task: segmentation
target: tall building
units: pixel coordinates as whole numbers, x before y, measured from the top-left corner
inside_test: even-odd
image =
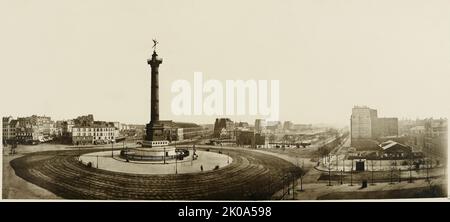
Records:
[[[375,122],[377,118],[377,110],[364,106],[356,106],[352,109],[351,120],[351,138],[353,142],[353,140],[366,139],[371,139],[373,138],[373,134],[375,127]]]
[[[266,121],[263,119],[256,119],[255,122],[255,131],[260,133],[265,131],[266,129]]]
[[[229,133],[233,131],[234,129],[234,123],[228,118],[216,118],[214,125],[214,127],[213,136],[217,138],[218,136],[219,138],[222,132],[223,134],[223,130],[221,129],[225,129],[225,131]]]
[[[352,145],[358,144],[361,145],[366,146],[368,141],[374,141],[384,137],[398,137],[398,118],[378,118],[377,111],[376,109],[372,109],[366,106],[356,106],[352,109],[351,120],[351,141]]]

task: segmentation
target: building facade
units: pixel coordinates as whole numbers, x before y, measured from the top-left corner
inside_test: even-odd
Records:
[[[352,109],[351,122],[351,138],[353,142],[353,140],[366,139],[372,139],[373,137],[373,133],[375,126],[375,122],[377,118],[377,110],[371,109],[368,107],[362,106],[364,107],[357,106]]]
[[[55,135],[57,131],[53,122],[50,117],[34,115],[29,117],[21,117],[17,118],[17,122],[15,132],[18,143],[31,143],[33,144],[41,142],[46,142],[52,140]]]
[[[85,126],[72,126],[72,143],[76,145],[93,144],[104,144],[111,143],[115,141],[116,129],[112,123],[102,122],[97,122],[93,124],[88,126],[84,125]]]
[[[254,131],[241,130],[243,131],[237,131],[236,140],[236,144],[239,146],[252,146],[250,147],[264,146],[266,143],[266,138],[263,134],[259,133],[255,133]]]
[[[261,133],[261,132],[265,132],[266,128],[266,124],[267,125],[265,120],[263,119],[256,119],[255,122],[255,131]]]
[[[14,140],[16,139],[16,130],[17,120],[15,120],[10,116],[8,117],[3,117],[2,120],[2,143],[5,144],[9,144]]]
[[[366,106],[355,106],[352,110],[350,121],[351,129],[351,140],[352,146],[371,146],[373,145],[382,138],[390,137],[394,138],[399,136],[398,118],[385,118],[387,117],[379,118],[376,109],[372,109]]]
[[[225,129],[227,133],[229,133],[233,132],[234,128],[234,122],[232,121],[228,118],[216,118],[214,125],[213,137],[217,138],[221,136],[221,133],[223,133],[222,129]]]
[[[436,120],[432,119],[427,119],[424,124],[423,151],[425,154],[433,156],[440,156],[447,157],[448,141],[448,130],[447,119],[440,119]]]
[[[375,132],[374,136],[375,138],[384,137],[396,137],[399,135],[398,118],[377,118],[375,122]]]

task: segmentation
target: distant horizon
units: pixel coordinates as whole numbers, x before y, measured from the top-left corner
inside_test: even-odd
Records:
[[[177,80],[194,83],[194,72],[203,72],[204,81],[213,80],[223,84],[228,80],[275,80],[279,82],[279,119],[299,123],[348,125],[352,107],[356,104],[366,105],[377,110],[380,117],[412,118],[449,117],[450,105],[448,101],[450,64],[450,1],[437,1],[427,2],[418,0],[373,1],[365,0],[340,2],[331,0],[315,1],[289,1],[281,4],[277,1],[244,1],[230,0],[225,2],[193,1],[138,0],[131,2],[101,0],[95,1],[11,1],[7,7],[0,7],[0,24],[3,29],[0,55],[3,84],[0,91],[3,96],[1,112],[21,116],[44,114],[56,119],[73,118],[84,113],[93,113],[97,119],[134,123],[147,123],[150,118],[150,67],[147,63],[153,52],[153,39],[158,39],[157,53],[164,60],[159,69],[159,100],[160,118],[186,122],[210,123],[216,116],[198,115],[176,115],[171,104],[177,94],[170,89]],[[229,117],[236,121],[251,122],[263,116],[246,115]]]
[[[7,117],[12,116],[14,119],[22,117],[29,117],[33,115],[40,116],[50,117],[54,121],[59,121],[72,120],[78,117],[92,114],[94,116],[94,120],[99,121],[114,122],[118,122],[123,124],[140,125],[145,125],[150,121],[140,123],[130,122],[124,121],[112,120],[97,118],[95,114],[91,113],[87,113],[85,114],[81,114],[74,117],[59,118],[55,118],[54,116],[43,114],[14,115],[10,114],[2,115],[2,117]],[[251,121],[240,120],[236,120],[235,118],[227,116],[223,116],[221,117],[211,117],[211,122],[200,122],[171,119],[166,119],[162,118],[161,120],[171,120],[175,122],[184,123],[193,123],[203,125],[210,124],[214,124],[215,118],[228,118],[234,122],[246,122],[251,125],[254,125],[255,120],[260,118],[256,118]],[[347,124],[342,124],[322,122],[298,122],[290,120],[277,120],[283,124],[286,121],[290,121],[294,124],[300,124],[323,125],[327,125],[335,127],[350,127],[350,122]],[[418,117],[414,118],[406,117],[384,116],[377,116],[381,118],[387,117],[385,118],[396,118],[400,121],[410,120],[414,121],[416,120],[431,119],[429,118],[436,119],[449,119],[446,117],[438,117],[434,116],[424,117]],[[351,113],[350,111],[349,117],[349,121]],[[373,107],[368,107],[371,108]]]

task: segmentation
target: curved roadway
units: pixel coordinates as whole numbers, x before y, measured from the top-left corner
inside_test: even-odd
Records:
[[[152,200],[253,200],[270,199],[273,194],[281,188],[285,179],[292,178],[284,176],[294,174],[298,175],[299,171],[297,167],[283,159],[267,154],[240,149],[226,151],[235,160],[226,167],[212,171],[200,173],[169,175],[148,175],[119,173],[88,167],[78,162],[77,158],[81,151],[76,150],[35,152],[15,159],[10,162],[17,175],[30,182],[46,189],[63,198],[70,199],[82,199],[115,200],[119,199],[136,200],[143,199]],[[81,152],[86,153],[101,151],[108,149],[98,149]],[[217,148],[210,148],[210,152],[219,152]]]

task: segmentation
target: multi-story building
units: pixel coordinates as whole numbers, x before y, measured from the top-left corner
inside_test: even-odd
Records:
[[[366,106],[356,106],[352,109],[351,122],[351,140],[352,146],[366,146],[375,145],[376,141],[384,137],[398,137],[398,118],[378,118],[377,114],[377,110],[370,108]]]
[[[415,126],[408,129],[408,130],[409,131],[404,133],[408,136],[407,144],[412,147],[413,151],[417,152],[421,152],[423,151],[424,143],[425,131],[425,127],[422,125],[417,125],[419,126]]]
[[[265,132],[266,128],[266,121],[263,119],[256,119],[255,122],[255,131],[261,133],[261,132]]]
[[[448,139],[448,126],[447,119],[431,119],[416,120],[414,126],[408,129],[406,133],[407,139],[408,137],[407,144],[409,145],[417,152],[421,152],[429,156],[430,155],[436,157],[447,157]]]
[[[235,131],[234,130],[234,123],[228,118],[216,118],[214,126],[213,136],[217,138],[220,137],[221,133],[223,133],[222,129],[225,129],[227,133],[232,134],[231,132]]]
[[[260,133],[255,133],[255,131],[245,130],[241,130],[236,132],[236,144],[240,146],[252,146],[250,147],[264,146],[266,143],[266,138],[264,134]]]
[[[74,120],[74,124],[77,126],[88,126],[93,124],[94,122],[94,118],[92,114],[89,114],[85,116],[80,116],[75,119]]]
[[[15,120],[10,116],[8,117],[3,117],[2,120],[2,143],[5,144],[9,144],[14,140],[16,139],[16,130],[17,120]]]
[[[16,130],[16,138],[19,143],[35,143],[44,142],[52,140],[56,133],[56,129],[53,122],[50,117],[33,115],[29,117],[20,117],[17,119]]]
[[[208,130],[203,127],[193,123],[185,123],[177,122],[171,127],[175,128],[176,132],[176,138],[173,138],[173,140],[179,140],[192,139],[198,137],[206,136],[213,130]]]
[[[57,130],[57,138],[61,143],[70,144],[72,143],[72,130],[73,126],[75,126],[74,120],[60,120],[62,121],[57,121],[55,125]]]
[[[78,125],[72,127],[72,143],[77,145],[84,144],[101,144],[110,143],[115,141],[115,133],[116,129],[113,123],[104,122],[102,121],[96,121],[92,124],[88,125],[82,125],[76,126]]]
[[[440,119],[436,120],[432,119],[426,119],[424,126],[424,143],[423,152],[429,155],[438,156],[447,156],[448,140],[448,130],[447,119]]]
[[[375,129],[374,136],[375,138],[386,137],[397,137],[399,132],[398,122],[398,118],[377,118],[375,122]]]
[[[237,126],[235,127],[245,128],[249,128],[249,124],[246,122],[239,122],[235,124]]]
[[[351,138],[353,142],[353,140],[368,139],[372,139],[373,137],[374,125],[377,118],[377,110],[364,106],[356,106],[352,109],[351,122]]]

